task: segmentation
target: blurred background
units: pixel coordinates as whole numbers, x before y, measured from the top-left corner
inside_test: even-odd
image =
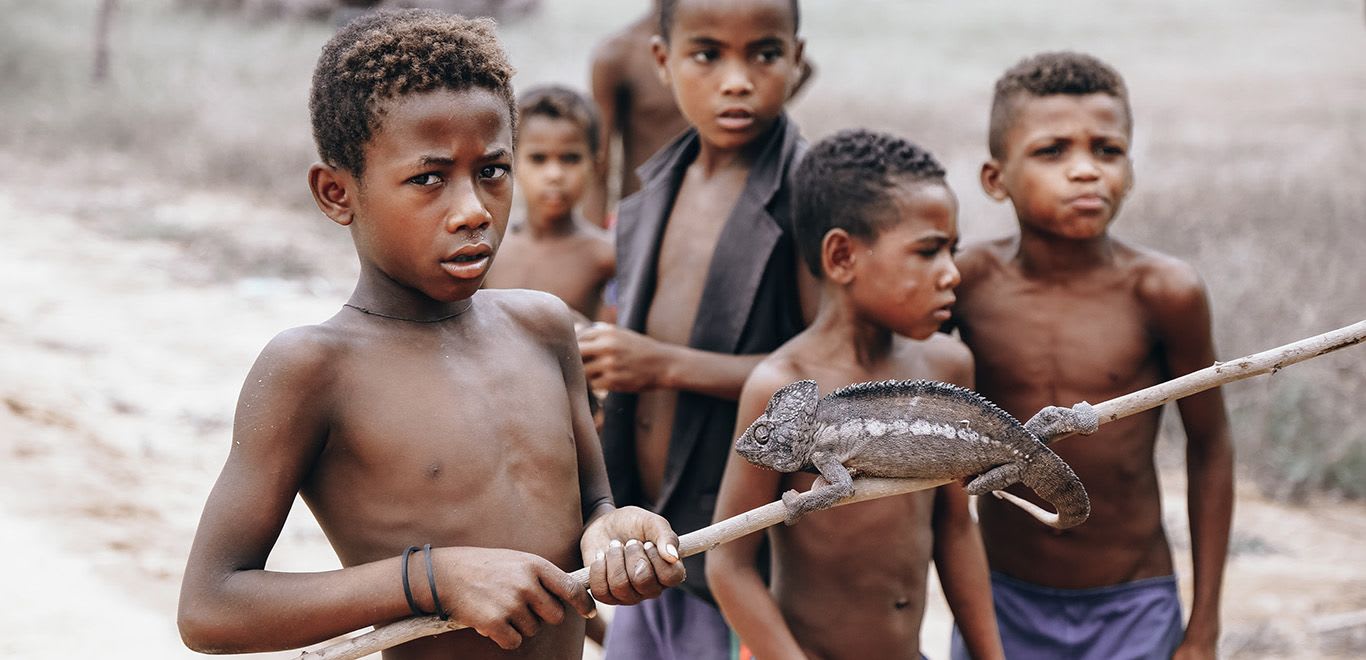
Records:
[[[355,8],[340,0],[0,0],[0,418],[0,615],[0,657],[193,657],[179,642],[173,621],[179,579],[200,509],[227,452],[236,393],[256,353],[279,329],[326,319],[346,299],[358,268],[346,233],[315,211],[303,177],[314,156],[306,109],[308,82],[319,47]],[[1038,1],[806,0],[801,31],[817,71],[790,110],[811,141],[844,127],[865,126],[905,134],[938,154],[960,199],[960,228],[967,242],[1008,233],[1015,222],[1008,207],[992,203],[977,186],[992,82],[1006,67],[1039,50],[1075,49],[1098,55],[1126,76],[1134,109],[1136,186],[1113,230],[1119,237],[1176,255],[1196,265],[1210,289],[1220,358],[1238,357],[1361,320],[1366,312],[1366,8],[1358,0]],[[1361,657],[1366,653],[1366,503],[1366,354],[1358,347],[1226,388],[1238,448],[1239,498],[1225,591],[1222,654],[1236,658]],[[649,9],[649,0],[428,0],[422,4],[495,15],[520,87],[557,81],[587,90],[591,47]],[[1167,524],[1189,592],[1182,438],[1173,410],[1160,450]],[[272,567],[305,570],[332,568],[337,562],[305,510],[298,506],[272,558]],[[949,619],[938,603],[925,623],[924,645],[931,657],[944,657]]]

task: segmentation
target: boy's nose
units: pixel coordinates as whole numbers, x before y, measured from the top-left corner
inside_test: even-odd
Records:
[[[721,92],[726,95],[745,95],[751,93],[754,88],[753,82],[747,67],[741,64],[734,64],[724,68],[722,81]]]
[[[956,288],[961,282],[961,274],[956,265],[956,263],[951,256],[948,260],[947,266],[941,274],[939,284],[941,288],[946,290]]]
[[[472,189],[468,189],[458,195],[446,219],[446,230],[451,233],[457,233],[462,230],[471,231],[480,231],[490,226],[493,219],[492,215]]]
[[[1068,175],[1071,180],[1078,180],[1087,181],[1096,179],[1099,175],[1099,169],[1093,161],[1093,160],[1087,157],[1081,157],[1072,160],[1069,166]]]

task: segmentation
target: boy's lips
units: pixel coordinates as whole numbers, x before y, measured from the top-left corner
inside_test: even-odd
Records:
[[[755,120],[754,112],[746,108],[736,107],[724,109],[717,114],[717,124],[722,128],[728,130],[745,130],[754,124]]]
[[[952,317],[952,308],[957,299],[950,299],[950,300],[936,309],[932,314],[932,316],[936,321],[941,323],[946,322]]]
[[[1083,194],[1071,198],[1066,202],[1073,208],[1084,211],[1098,211],[1102,210],[1106,207],[1107,203],[1104,197],[1096,194]]]
[[[485,272],[490,262],[493,251],[492,246],[486,243],[479,243],[464,246],[447,256],[441,263],[442,269],[451,276],[462,279],[472,279],[482,276]]]

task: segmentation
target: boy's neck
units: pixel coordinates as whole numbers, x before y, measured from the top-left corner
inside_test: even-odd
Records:
[[[1016,257],[1026,275],[1041,277],[1053,277],[1074,275],[1110,265],[1113,261],[1113,243],[1108,233],[1089,239],[1070,239],[1028,231],[1021,231],[1019,245]]]
[[[840,290],[827,284],[823,291],[819,312],[809,327],[809,332],[820,337],[818,345],[830,347],[831,353],[846,355],[861,367],[871,369],[886,359],[891,352],[894,341],[894,333],[884,326],[877,325],[858,315]]]
[[[472,298],[446,302],[435,300],[414,289],[398,283],[371,265],[363,263],[357,284],[346,305],[365,314],[398,320],[427,323],[448,319],[468,311],[472,303]]]
[[[574,232],[576,228],[576,218],[574,210],[562,215],[552,216],[539,214],[533,209],[528,206],[525,218],[525,225],[531,238],[538,239],[566,236]]]
[[[699,136],[699,149],[691,165],[700,173],[706,176],[733,169],[749,169],[758,157],[767,142],[771,132],[777,123],[775,119],[773,124],[763,131],[754,139],[737,148],[725,149],[713,145]]]

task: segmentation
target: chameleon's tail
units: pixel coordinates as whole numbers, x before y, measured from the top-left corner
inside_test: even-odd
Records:
[[[1004,491],[994,491],[996,496],[1014,503],[1045,524],[1058,529],[1065,529],[1081,524],[1089,517],[1090,509],[1089,498],[1082,483],[1070,467],[1060,457],[1044,446],[1032,458],[1021,477],[1022,482],[1055,508],[1057,513],[1047,512],[1036,505]]]

